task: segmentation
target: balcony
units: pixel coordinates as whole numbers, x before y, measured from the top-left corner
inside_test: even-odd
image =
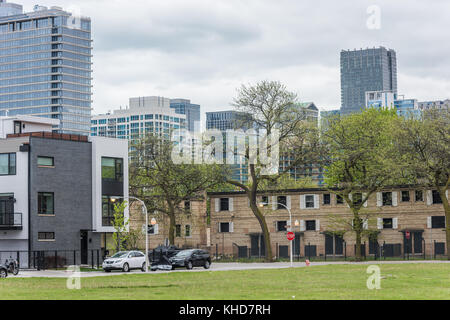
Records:
[[[22,225],[22,213],[0,213],[0,230],[22,230],[23,226]]]

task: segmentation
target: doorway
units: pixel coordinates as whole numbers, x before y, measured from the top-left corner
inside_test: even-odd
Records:
[[[88,264],[88,232],[86,231],[80,231],[81,235],[80,240],[81,238],[81,243],[80,248],[81,248],[80,252],[81,256],[81,264],[84,265]]]

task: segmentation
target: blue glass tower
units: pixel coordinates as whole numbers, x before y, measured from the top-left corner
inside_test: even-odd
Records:
[[[60,119],[60,125],[54,128],[54,132],[60,133],[89,135],[90,129],[91,105],[91,75],[92,71],[91,56],[91,23],[90,18],[82,17],[75,17],[70,13],[64,11],[59,7],[48,8],[36,5],[33,12],[23,14],[21,6],[3,2],[0,5],[0,115],[32,115],[56,119]]]

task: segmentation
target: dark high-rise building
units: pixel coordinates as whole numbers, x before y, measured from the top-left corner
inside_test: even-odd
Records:
[[[379,48],[341,51],[340,61],[341,77],[341,114],[347,114],[359,111],[366,106],[365,95],[367,91],[391,91],[396,94],[397,92],[397,72],[396,53],[393,49]]]
[[[176,113],[186,115],[186,119],[187,123],[186,129],[191,132],[200,130],[200,105],[196,104],[192,104],[190,100],[184,99],[170,99],[170,107],[175,110]]]
[[[59,120],[59,125],[54,127],[53,131],[57,133],[89,135],[90,129],[91,105],[91,74],[92,70],[91,57],[91,22],[89,17],[77,17],[59,7],[34,6],[34,12],[24,13],[21,5],[0,1],[0,116],[30,115]]]

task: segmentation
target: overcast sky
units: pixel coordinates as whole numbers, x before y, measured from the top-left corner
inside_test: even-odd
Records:
[[[397,53],[399,93],[407,97],[428,100],[450,98],[450,0],[424,0],[344,0],[132,0],[16,0],[11,2],[22,3],[27,11],[31,11],[34,4],[62,6],[65,10],[78,6],[83,14],[92,18],[93,41],[94,113],[101,113],[127,105],[129,97],[156,95],[174,98],[187,98],[202,106],[202,112],[228,109],[240,83],[252,83],[265,79],[281,81],[298,94],[301,101],[313,101],[322,110],[340,108],[340,89],[339,56],[341,50],[379,46],[395,49]],[[366,9],[375,4],[381,9],[381,29],[369,29],[366,22],[371,16]]]

